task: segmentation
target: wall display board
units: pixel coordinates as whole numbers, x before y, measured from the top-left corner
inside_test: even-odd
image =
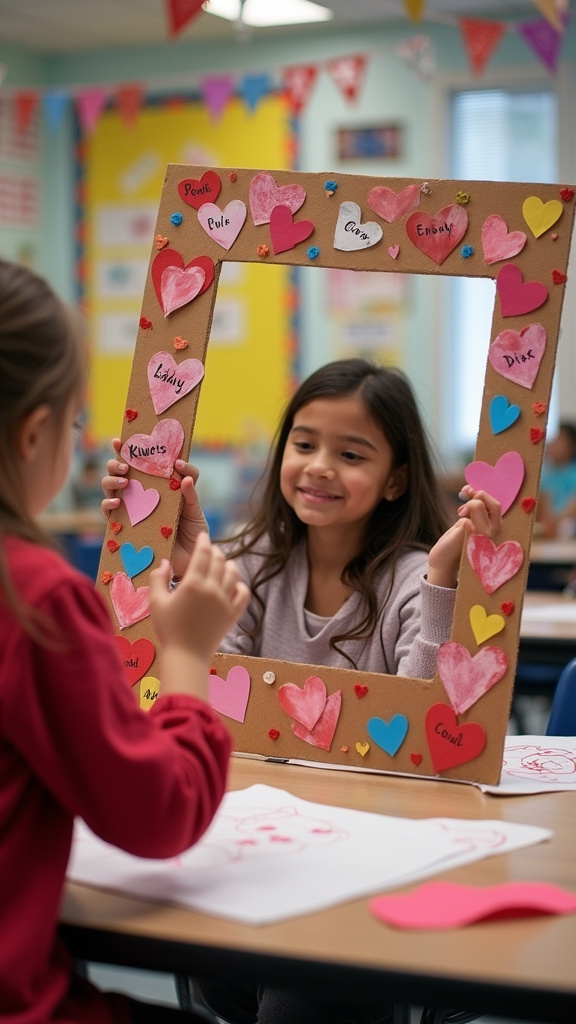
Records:
[[[569,187],[472,181],[421,180],[193,166],[169,165],[154,233],[122,430],[122,459],[131,466],[125,502],[108,525],[97,584],[108,603],[129,678],[147,707],[162,687],[154,672],[157,644],[148,608],[147,571],[171,553],[178,523],[180,494],[173,461],[188,457],[201,388],[219,275],[224,263],[272,263],[387,272],[494,278],[496,293],[477,446],[473,461],[465,468],[465,480],[500,499],[504,526],[496,541],[473,535],[463,551],[451,639],[440,648],[436,678],[425,680],[218,654],[210,680],[210,702],[230,726],[238,752],[496,784],[499,778],[516,665],[520,624],[574,215],[574,190]],[[251,390],[251,401],[258,404],[261,382]]]

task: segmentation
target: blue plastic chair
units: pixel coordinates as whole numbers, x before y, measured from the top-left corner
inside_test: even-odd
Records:
[[[553,698],[546,734],[550,736],[576,736],[576,658],[574,658],[563,669],[558,681]]]

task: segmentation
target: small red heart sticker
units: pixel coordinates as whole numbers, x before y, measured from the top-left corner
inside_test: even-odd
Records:
[[[364,685],[360,684],[354,684],[354,691],[357,697],[361,700],[368,692],[368,687]]]
[[[170,537],[173,531],[174,530],[170,527],[166,526],[161,526],[160,531],[162,535],[166,539]]]
[[[271,728],[268,732],[268,735],[270,739],[274,741],[278,739],[280,735],[280,734],[279,730],[275,728]]]
[[[535,402],[532,406],[532,410],[534,414],[538,416],[542,415],[546,412],[547,408],[547,404],[542,402]]]
[[[521,500],[521,506],[524,511],[528,513],[532,512],[536,504],[534,497],[528,497]]]
[[[574,190],[568,187],[564,187],[560,189],[560,196],[563,201],[569,202],[573,199],[574,195]]]
[[[110,522],[110,527],[112,531],[114,534],[118,534],[122,529],[122,524],[117,522],[111,521]]]
[[[174,491],[180,489],[181,483],[181,481],[175,478],[170,478],[169,485],[170,489]]]
[[[536,444],[540,442],[545,436],[545,432],[542,428],[536,427],[531,427],[530,430],[530,439],[531,443]]]
[[[552,279],[554,284],[558,284],[565,283],[568,279],[566,274],[555,269],[552,272]]]
[[[505,616],[509,616],[513,613],[515,606],[514,601],[506,601],[501,604],[501,610]]]
[[[118,551],[120,547],[120,546],[116,541],[111,539],[107,543],[107,547],[110,552],[114,553]]]
[[[135,420],[138,416],[138,411],[131,409],[126,409],[125,413],[125,417],[129,423]]]
[[[153,327],[152,321],[144,316],[141,316],[139,322],[139,327],[143,330],[151,330]]]
[[[412,763],[416,766],[419,766],[422,760],[422,754],[418,753],[411,753],[410,755],[410,759]]]

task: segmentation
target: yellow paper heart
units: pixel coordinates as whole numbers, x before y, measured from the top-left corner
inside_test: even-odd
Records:
[[[160,683],[156,677],[152,676],[145,676],[140,680],[139,687],[139,695],[140,707],[144,710],[148,711],[159,695]]]
[[[563,212],[563,204],[558,200],[551,200],[545,203],[539,198],[534,196],[530,196],[524,201],[522,209],[524,219],[535,237],[539,237],[558,221]]]
[[[474,605],[470,610],[469,616],[470,622],[476,642],[478,645],[503,630],[505,625],[505,620],[503,616],[497,614],[487,615],[486,611],[482,605]]]
[[[355,745],[356,750],[363,758],[367,754],[370,748],[370,744],[366,742],[362,743],[358,742]]]

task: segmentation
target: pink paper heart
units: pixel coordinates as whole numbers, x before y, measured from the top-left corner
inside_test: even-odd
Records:
[[[434,768],[437,773],[452,767],[467,763],[477,757],[486,745],[486,734],[484,728],[478,723],[458,724],[453,708],[443,703],[437,703],[428,710],[425,720],[426,737]]]
[[[279,205],[273,209],[270,218],[270,234],[275,255],[293,248],[299,243],[307,239],[314,230],[314,224],[310,221],[305,220],[293,222],[291,213],[287,206]]]
[[[134,478],[131,478],[122,492],[122,498],[124,502],[131,525],[134,526],[148,517],[154,510],[158,504],[160,499],[160,493],[154,488],[145,489],[141,483]]]
[[[473,462],[466,466],[464,475],[467,482],[476,490],[485,490],[500,502],[503,516],[512,505],[522,485],[525,472],[524,461],[519,453],[511,451],[500,457],[494,466],[482,461]]]
[[[524,282],[521,270],[514,263],[509,263],[501,268],[497,276],[497,289],[500,299],[501,311],[503,317],[522,315],[533,311],[541,306],[548,297],[548,290],[546,286],[538,281]]]
[[[148,364],[148,378],[150,392],[155,412],[160,414],[191,391],[202,380],[204,373],[204,366],[200,360],[191,358],[178,363],[171,354],[164,350],[153,355]]]
[[[467,545],[467,553],[471,565],[487,593],[491,594],[516,574],[523,564],[524,554],[521,545],[516,541],[506,541],[498,546],[487,536],[480,534],[474,534],[469,537]]]
[[[327,701],[325,684],[319,677],[311,676],[305,682],[303,689],[292,683],[283,684],[278,691],[278,700],[283,710],[298,722],[306,727],[308,731],[312,730],[318,721],[325,707]]]
[[[398,194],[388,187],[378,186],[371,189],[367,196],[368,205],[376,214],[388,223],[392,223],[420,205],[420,189],[418,185],[410,185]]]
[[[215,242],[226,250],[230,249],[244,225],[247,213],[246,204],[241,200],[232,200],[222,211],[215,203],[205,203],[198,211],[198,221],[205,231]]]
[[[202,294],[210,285],[214,278],[214,265],[209,256],[200,256],[190,261],[185,266],[183,257],[177,250],[166,248],[158,252],[152,261],[151,270],[151,276],[156,295],[165,315],[167,315],[163,298],[163,276],[166,269],[185,271],[189,271],[195,268],[204,272],[204,281],[198,294]]]
[[[338,691],[328,696],[323,712],[311,731],[296,721],[292,723],[292,731],[296,737],[312,745],[329,752],[337,725],[341,708],[342,691]]]
[[[519,332],[512,329],[503,330],[494,340],[489,349],[489,361],[496,371],[504,377],[528,389],[532,388],[536,378],[545,349],[547,340],[547,334],[543,325],[536,323],[527,326]]]
[[[144,434],[135,434],[122,446],[120,454],[122,459],[130,465],[144,473],[169,478],[172,474],[175,460],[179,457],[184,439],[184,429],[179,421],[172,419],[163,419],[157,424],[150,435]]]
[[[475,703],[502,678],[508,666],[508,658],[504,651],[496,647],[485,647],[473,656],[461,644],[454,642],[446,642],[439,647],[437,661],[440,678],[456,714],[462,714]]]
[[[205,281],[205,272],[201,267],[193,266],[183,269],[172,266],[165,269],[162,275],[161,284],[162,307],[166,316],[190,302],[200,293]]]
[[[225,680],[215,674],[209,675],[209,704],[217,712],[236,721],[244,723],[249,698],[251,682],[249,672],[242,666],[233,666],[229,671]]]
[[[394,259],[396,259],[398,255],[400,250],[400,246],[396,244],[396,245],[391,246],[388,248],[388,252],[390,256]]]
[[[119,572],[114,574],[109,586],[110,597],[121,629],[125,629],[150,615],[149,597],[149,587],[145,586],[135,589],[133,583],[126,573]]]
[[[439,265],[445,260],[465,235],[468,225],[468,214],[461,204],[453,204],[443,208],[434,218],[423,212],[414,213],[407,219],[406,230],[409,238],[418,249]]]
[[[508,232],[506,223],[502,217],[497,214],[487,216],[482,228],[481,237],[485,261],[488,264],[511,258],[520,253],[526,243],[527,237],[523,232],[519,231]]]
[[[273,209],[280,205],[284,205],[294,214],[303,204],[306,198],[306,191],[299,185],[295,184],[278,187],[270,172],[258,172],[251,181],[249,188],[249,203],[254,224],[258,226],[269,222]]]

